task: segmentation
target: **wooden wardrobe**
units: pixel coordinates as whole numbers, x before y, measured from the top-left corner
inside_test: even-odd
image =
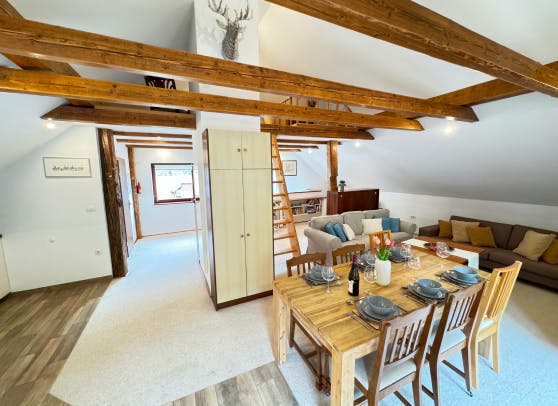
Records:
[[[272,208],[271,137],[268,133],[213,130],[205,130],[203,137],[207,223],[209,238],[209,258],[211,293],[214,304],[217,309],[265,296],[271,294],[274,274]]]

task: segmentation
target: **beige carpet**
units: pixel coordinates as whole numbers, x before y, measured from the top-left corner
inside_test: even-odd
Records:
[[[132,253],[129,275],[114,282],[101,301],[51,390],[53,395],[73,405],[161,405],[273,361],[270,343],[271,317],[271,297],[215,312],[211,303],[195,258],[195,236],[191,233],[168,238],[152,238],[141,241]]]

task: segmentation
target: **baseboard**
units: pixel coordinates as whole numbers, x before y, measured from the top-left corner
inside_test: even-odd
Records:
[[[270,291],[267,291],[256,294],[225,302],[221,303],[216,303],[215,306],[216,310],[232,306],[250,301],[258,299],[265,297],[270,296],[273,294],[273,290],[268,290]]]
[[[70,287],[83,285],[95,282],[109,281],[115,278],[111,275],[99,277],[76,281],[70,282],[37,288],[12,292],[11,292],[1,300],[7,299],[7,297],[25,294],[30,294],[39,292],[47,290],[54,288],[65,287]]]

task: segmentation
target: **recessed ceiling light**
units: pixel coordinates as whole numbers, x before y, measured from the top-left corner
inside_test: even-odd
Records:
[[[55,129],[56,127],[56,126],[52,121],[48,121],[46,124],[46,128],[49,129]]]
[[[357,148],[359,148],[361,145],[360,141],[358,140],[354,142],[354,146]]]
[[[310,154],[314,153],[313,152],[313,149],[309,148],[308,150],[307,148],[307,153]]]
[[[448,125],[444,130],[444,131],[446,134],[450,134],[454,131],[454,127],[450,125]]]
[[[447,116],[445,117],[447,120],[454,121],[455,119],[455,117],[451,116]]]

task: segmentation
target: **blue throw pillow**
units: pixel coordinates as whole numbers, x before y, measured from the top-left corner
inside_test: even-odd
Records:
[[[390,228],[393,233],[400,232],[400,218],[390,218]]]
[[[325,225],[324,230],[327,233],[334,236],[338,236],[337,235],[335,231],[334,226],[331,222]]]
[[[391,228],[391,220],[390,218],[382,217],[382,229],[385,230],[390,230]]]
[[[334,225],[334,229],[337,236],[338,237],[340,238],[342,242],[344,242],[348,241],[348,240],[343,229],[343,225],[341,223],[337,223],[335,224]]]

